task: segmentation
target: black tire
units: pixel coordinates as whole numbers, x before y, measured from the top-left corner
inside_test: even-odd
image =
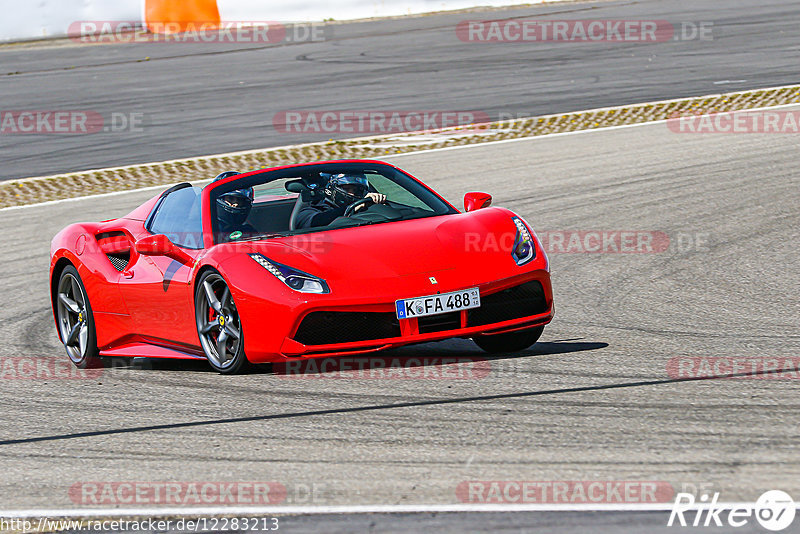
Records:
[[[96,328],[92,310],[85,287],[76,268],[70,264],[61,273],[56,290],[55,303],[58,332],[70,360],[80,369],[98,368],[103,366],[97,346]]]
[[[544,326],[541,326],[517,332],[487,336],[477,336],[472,339],[481,349],[490,354],[517,352],[528,348],[536,343],[544,330]]]
[[[200,344],[211,367],[221,374],[236,374],[245,372],[251,368],[244,351],[244,339],[239,316],[227,283],[218,271],[209,270],[203,273],[197,283],[195,295],[196,324]],[[213,303],[211,299],[212,293],[214,298]]]

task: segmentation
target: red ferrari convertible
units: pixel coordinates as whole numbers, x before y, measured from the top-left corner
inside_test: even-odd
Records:
[[[287,166],[242,174],[226,173],[202,189],[185,183],[172,187],[124,217],[99,223],[81,223],[68,226],[53,239],[51,250],[51,298],[57,330],[71,360],[80,368],[102,365],[101,357],[204,358],[220,373],[237,373],[253,364],[328,356],[363,354],[403,345],[458,337],[471,339],[489,353],[519,351],[535,344],[554,312],[548,260],[533,230],[521,217],[506,209],[491,206],[491,197],[484,193],[466,193],[463,214],[420,181],[392,165],[376,161],[340,161]]]

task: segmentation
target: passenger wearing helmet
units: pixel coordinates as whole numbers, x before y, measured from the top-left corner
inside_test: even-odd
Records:
[[[354,203],[365,198],[369,198],[375,203],[386,203],[386,195],[374,192],[369,192],[369,183],[364,173],[343,173],[331,175],[324,173],[320,173],[323,178],[328,178],[327,182],[323,189],[324,197],[321,201],[311,202],[301,209],[297,217],[297,229],[325,226],[329,224],[339,217],[343,216],[346,209]],[[356,212],[364,208],[359,207]]]
[[[253,187],[236,190],[225,193],[217,198],[217,216],[219,224],[219,230],[223,241],[234,241],[240,239],[244,236],[257,234],[257,230],[246,222],[251,210],[254,197]],[[218,175],[212,183],[241,173],[230,171]]]

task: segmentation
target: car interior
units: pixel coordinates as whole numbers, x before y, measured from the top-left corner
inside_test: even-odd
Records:
[[[319,180],[310,175],[303,177],[285,180],[282,185],[276,184],[267,184],[269,189],[256,187],[256,198],[246,222],[263,233],[281,233],[295,230],[296,217],[304,203],[315,201],[319,195],[315,192],[321,184]],[[280,191],[281,187],[285,191]]]
[[[256,187],[255,200],[247,222],[263,234],[274,233],[315,231],[319,229],[298,229],[296,223],[298,214],[305,204],[323,199],[322,190],[325,184],[319,172],[285,180],[281,185],[275,183],[265,184],[268,189]],[[341,217],[326,227],[329,228],[347,227],[366,222],[385,222],[430,214],[430,208],[421,202],[419,207],[411,206],[391,201],[392,193],[387,191],[390,200],[384,205],[374,205],[349,218]],[[377,192],[373,183],[370,179],[370,191]],[[397,185],[397,191],[405,191]]]

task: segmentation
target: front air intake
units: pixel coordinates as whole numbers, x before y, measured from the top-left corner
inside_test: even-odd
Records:
[[[384,339],[397,337],[401,335],[399,323],[394,313],[364,312],[335,312],[319,311],[310,313],[304,318],[295,335],[294,340],[305,345],[322,345]]]
[[[481,295],[481,307],[468,310],[468,326],[482,326],[544,313],[548,308],[542,285],[539,281],[535,280],[485,296]]]

